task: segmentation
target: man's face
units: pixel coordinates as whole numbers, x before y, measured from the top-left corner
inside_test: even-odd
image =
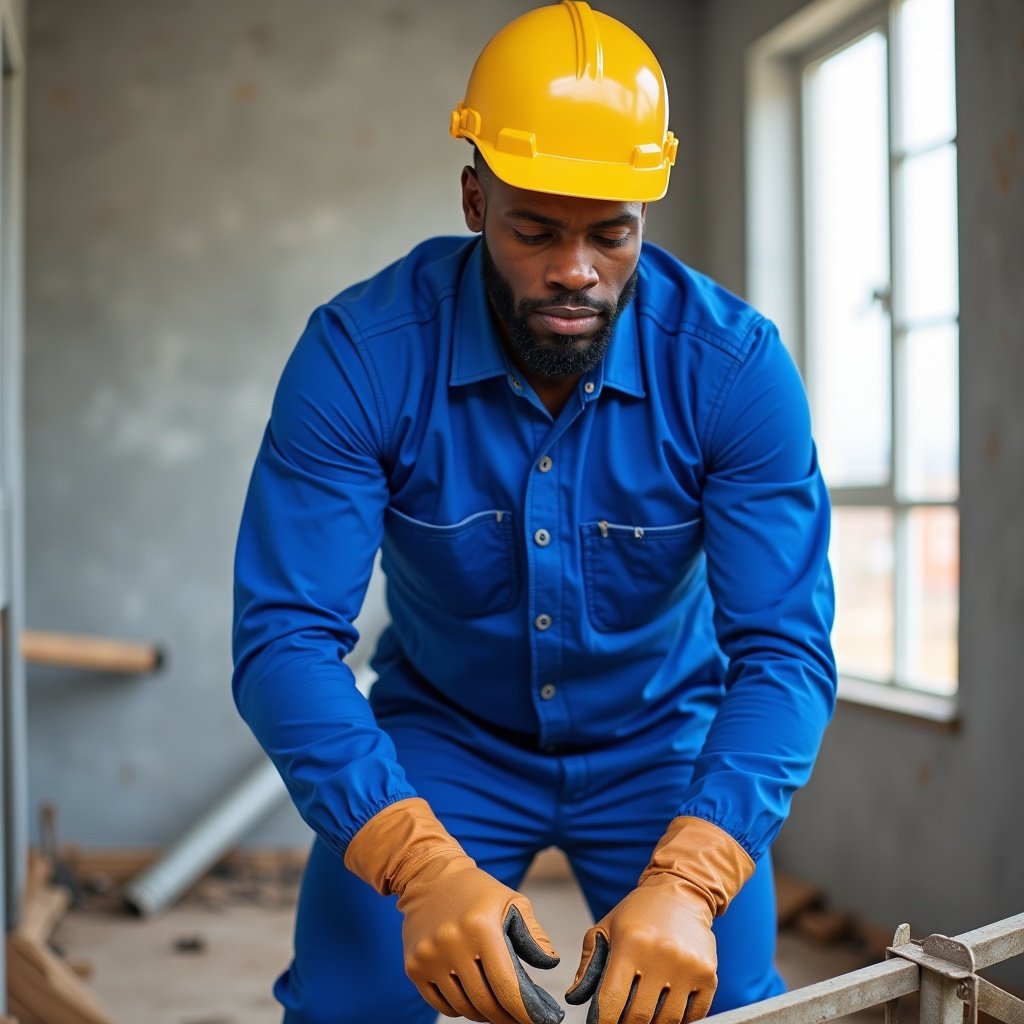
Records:
[[[522,367],[546,378],[575,377],[593,368],[606,352],[616,319],[634,295],[646,204],[588,200],[514,189],[483,169],[479,177],[468,167],[463,173],[463,203],[468,228],[483,233],[483,271],[486,290],[507,344]]]

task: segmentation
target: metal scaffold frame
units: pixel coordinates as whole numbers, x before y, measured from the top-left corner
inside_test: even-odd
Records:
[[[1024,1002],[977,975],[977,971],[1024,953],[1024,913],[952,938],[934,934],[921,941],[911,940],[909,924],[900,925],[884,962],[713,1017],[715,1024],[818,1024],[885,1003],[887,1024],[897,1024],[898,999],[920,991],[919,1024],[977,1024],[979,1010],[1006,1024],[1024,1024]]]

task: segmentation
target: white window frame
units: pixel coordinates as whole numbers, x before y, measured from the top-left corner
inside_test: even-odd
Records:
[[[897,0],[816,0],[756,42],[747,54],[746,152],[747,222],[747,289],[752,302],[776,322],[799,367],[806,369],[810,355],[806,334],[804,271],[806,248],[803,190],[803,86],[806,67],[876,29],[891,39],[891,13]],[[831,489],[835,507],[874,507],[892,510],[895,520],[894,628],[906,630],[907,602],[905,582],[901,581],[902,546],[907,543],[905,524],[910,509],[935,507],[959,508],[959,500],[901,500],[897,488],[901,440],[900,410],[894,397],[899,394],[904,326],[892,317],[892,416],[891,474],[889,483],[879,487],[847,487]],[[839,699],[906,714],[937,723],[956,724],[958,699],[905,686],[898,681],[905,638],[896,637],[896,682],[885,684],[841,673]],[[890,264],[896,274],[898,202],[894,183],[901,154],[893,153],[891,120],[898,105],[894,48],[889,45],[890,182]]]

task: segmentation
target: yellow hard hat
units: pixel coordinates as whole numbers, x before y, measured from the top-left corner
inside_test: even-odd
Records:
[[[464,99],[451,114],[450,134],[474,143],[493,172],[506,183],[527,190],[612,201],[654,201],[666,193],[670,170],[675,161],[678,141],[668,129],[668,96],[663,72],[648,45],[627,26],[577,0],[564,0],[527,12],[504,27],[487,44],[474,65]]]

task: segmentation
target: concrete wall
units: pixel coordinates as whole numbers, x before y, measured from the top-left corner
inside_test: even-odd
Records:
[[[961,729],[949,734],[914,721],[841,704],[810,787],[799,797],[778,845],[779,859],[789,870],[823,885],[834,901],[888,927],[910,920],[916,935],[964,930],[1024,911],[1024,816],[1020,812],[1020,783],[1024,776],[1024,674],[1021,667],[1024,645],[1024,433],[1024,215],[1024,6],[1017,0],[959,0],[957,16],[962,343],[962,462]],[[709,123],[716,126],[708,152],[717,172],[707,177],[706,263],[711,272],[741,289],[744,281],[742,145],[742,63],[748,44],[802,4],[777,0],[716,0],[703,4]],[[1024,964],[1001,976],[1024,988]]]
[[[447,113],[460,97],[477,52],[495,29],[533,4],[519,0],[362,3],[333,0],[182,0],[171,5],[118,0],[31,0],[30,35],[27,396],[28,618],[31,627],[158,640],[169,650],[169,666],[156,677],[129,679],[36,668],[30,674],[31,803],[56,802],[61,838],[92,846],[161,844],[171,840],[260,756],[230,701],[231,557],[244,490],[280,369],[313,306],[392,260],[431,233],[463,233],[457,179],[470,150],[447,137]],[[691,6],[634,0],[601,4],[653,40],[676,96],[672,125],[683,140],[680,178],[692,172],[694,37]],[[683,253],[695,245],[696,200],[692,188],[680,188],[651,214],[651,236]],[[256,843],[305,842],[304,828],[287,808],[252,835]]]

